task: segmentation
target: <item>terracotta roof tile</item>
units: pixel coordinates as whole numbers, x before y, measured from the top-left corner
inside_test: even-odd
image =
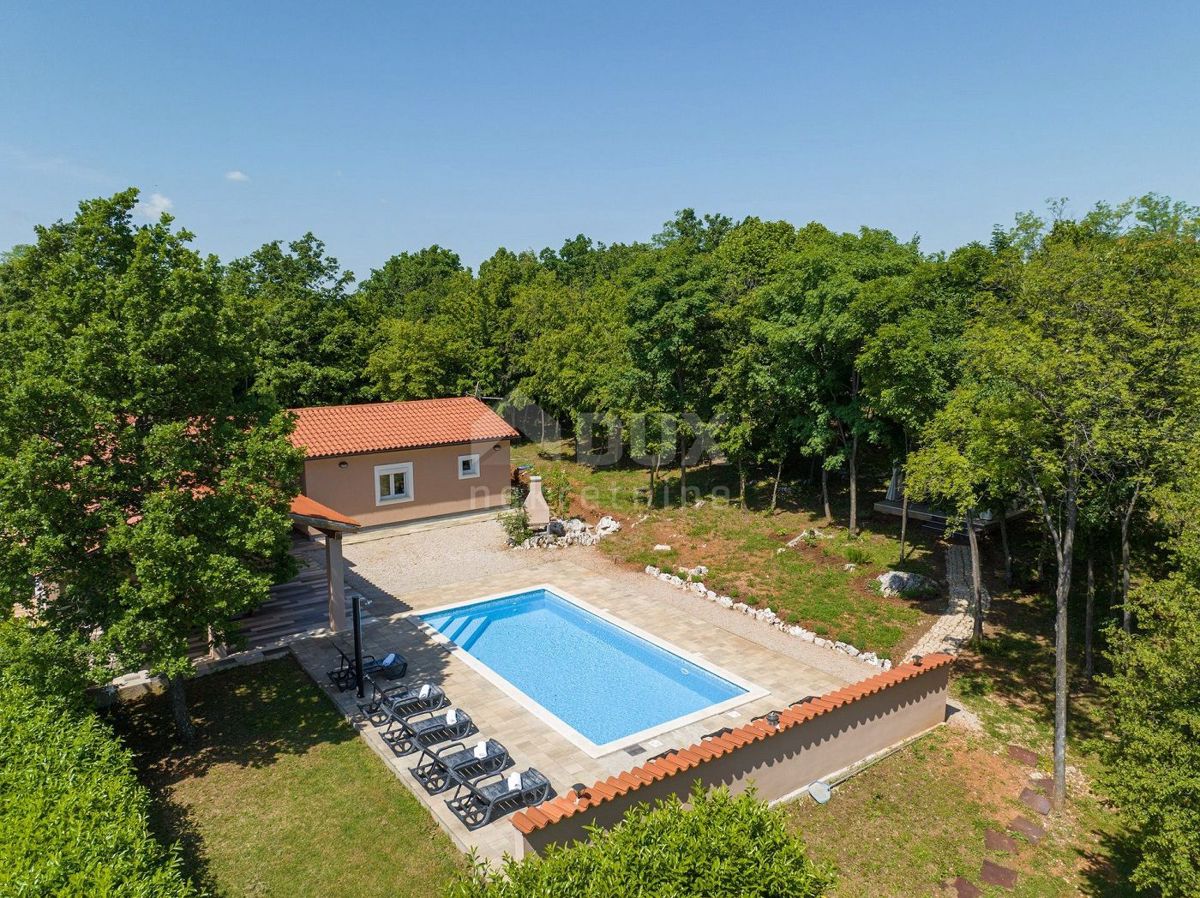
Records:
[[[361,523],[353,518],[342,514],[312,499],[304,494],[300,494],[291,500],[290,513],[295,516],[317,523],[326,522],[336,525],[335,529],[357,529],[361,527]]]
[[[474,397],[453,398],[353,405],[299,408],[292,410],[298,418],[291,439],[294,445],[305,449],[308,459],[516,438],[520,434],[482,402]]]
[[[778,731],[766,721],[759,720],[648,761],[643,765],[596,783],[581,793],[577,802],[574,791],[512,816],[512,824],[518,831],[527,834],[661,779],[684,771],[730,753],[747,744],[769,738]],[[924,657],[921,664],[905,664],[822,697],[786,708],[780,715],[781,730],[803,723],[829,711],[951,663],[952,656],[938,653]]]

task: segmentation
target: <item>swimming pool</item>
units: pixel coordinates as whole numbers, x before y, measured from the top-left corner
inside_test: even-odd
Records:
[[[573,598],[545,585],[529,590],[426,611],[419,616],[426,625],[459,648],[464,660],[591,754],[597,755],[741,703],[763,691]]]

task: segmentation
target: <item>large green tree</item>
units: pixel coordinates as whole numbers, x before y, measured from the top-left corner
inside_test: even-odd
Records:
[[[302,460],[287,438],[291,423],[272,401],[254,388],[256,331],[244,304],[227,300],[217,260],[202,257],[188,246],[190,233],[173,229],[170,216],[137,228],[130,221],[138,192],[130,190],[110,198],[83,202],[75,219],[38,229],[36,246],[0,268],[0,585],[7,602],[35,607],[38,616],[62,634],[87,637],[98,672],[106,675],[144,668],[168,677],[180,728],[190,736],[183,683],[193,668],[187,649],[192,636],[220,643],[233,639],[233,618],[264,600],[271,583],[290,572],[288,504],[296,492]]]
[[[341,270],[338,260],[326,254],[324,244],[310,233],[284,246],[279,240],[267,243],[246,257],[229,263],[224,285],[231,302],[245,303],[256,334],[256,388],[286,408],[354,401],[364,398],[362,342],[366,331],[349,305],[347,291],[353,280],[352,273]]]
[[[1055,800],[1060,806],[1065,797],[1067,692],[1067,619],[1080,510],[1110,490],[1113,479],[1127,474],[1149,439],[1161,442],[1160,449],[1195,428],[1200,360],[1196,337],[1200,279],[1195,242],[1190,236],[1115,227],[1105,215],[1102,220],[1060,221],[1032,249],[1009,253],[1007,264],[1016,270],[1001,281],[1016,286],[1009,301],[990,302],[967,330],[964,347],[964,378],[941,415],[950,425],[935,429],[935,438],[964,434],[946,457],[966,456],[983,472],[1007,471],[1038,515],[1056,554]]]

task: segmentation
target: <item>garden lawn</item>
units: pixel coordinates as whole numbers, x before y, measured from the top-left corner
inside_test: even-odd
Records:
[[[157,798],[156,827],[166,842],[180,841],[187,871],[197,883],[219,897],[258,898],[345,895],[360,898],[439,895],[463,860],[427,811],[385,767],[291,657],[199,678],[189,685],[190,703],[201,733],[195,750],[185,753],[175,744],[168,704],[159,696],[121,707],[115,714],[116,728],[135,752],[142,777]]]
[[[818,512],[816,488],[785,483],[777,511],[768,512],[770,483],[753,484],[745,509],[726,497],[736,493],[736,472],[726,466],[707,466],[688,471],[689,504],[679,504],[678,472],[665,471],[653,508],[646,501],[647,474],[644,469],[587,467],[564,459],[542,456],[536,443],[514,448],[513,463],[531,465],[543,475],[557,468],[566,472],[573,489],[572,511],[594,521],[601,514],[614,514],[624,523],[621,531],[600,543],[601,550],[620,563],[639,568],[651,565],[670,571],[704,565],[710,569],[703,579],[710,588],[753,606],[771,608],[782,618],[819,634],[895,660],[925,631],[946,602],[942,595],[925,599],[885,598],[878,593],[874,577],[895,565],[899,555],[898,522],[869,516],[874,499],[866,488],[860,490],[862,533],[853,539],[842,526],[827,525]],[[941,553],[934,551],[936,543],[910,521],[910,537],[916,541],[903,568],[935,576]],[[803,531],[818,527],[824,535],[787,549],[787,543]],[[834,516],[844,521],[845,509],[838,505]],[[670,551],[654,551],[655,545],[670,545]]]
[[[1018,898],[1053,898],[1080,895],[1133,898],[1108,858],[1116,824],[1101,802],[1086,791],[1077,792],[1064,815],[1044,819],[1015,800],[1027,783],[1026,771],[1009,759],[1002,744],[984,735],[946,726],[881,761],[836,788],[828,805],[820,806],[806,796],[788,805],[790,820],[815,860],[835,862],[839,878],[830,898],[920,898],[956,894],[944,886],[960,874],[981,888],[980,869],[985,858],[1019,872],[1017,889],[984,888],[984,895]],[[1018,851],[1012,855],[985,850],[984,833],[989,828],[1005,833],[1007,823],[1019,814],[1046,824],[1048,834],[1036,846],[1017,835]]]

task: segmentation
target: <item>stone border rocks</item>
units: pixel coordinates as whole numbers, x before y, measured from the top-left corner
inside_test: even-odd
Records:
[[[789,635],[825,648],[833,649],[884,671],[891,670],[892,664],[891,659],[881,659],[873,652],[865,652],[847,643],[827,639],[798,625],[788,624],[769,608],[758,609],[708,588],[703,581],[695,578],[706,575],[708,570],[704,565],[689,569],[681,568],[677,575],[652,565],[647,565],[644,570],[646,574],[677,588],[689,592],[716,604],[754,618],[759,621]]]
[[[520,549],[547,548],[563,548],[574,545],[587,546],[595,545],[603,538],[622,529],[620,523],[610,516],[604,515],[593,527],[579,518],[571,518],[566,520],[552,519],[544,532],[535,534],[512,548]]]

